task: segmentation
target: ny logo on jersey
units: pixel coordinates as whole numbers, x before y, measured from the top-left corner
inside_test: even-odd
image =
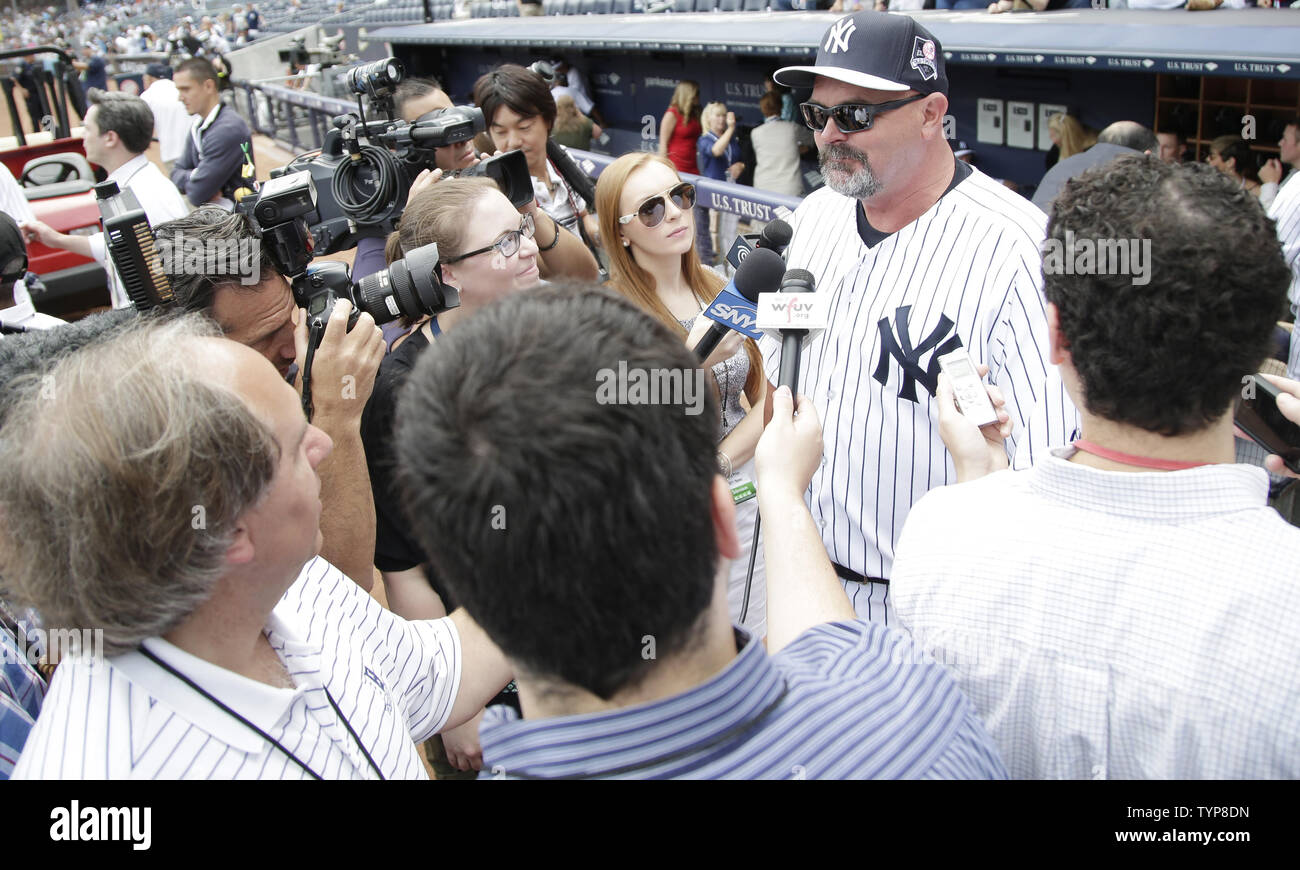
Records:
[[[844,18],[834,24],[828,33],[824,49],[828,53],[836,53],[849,50],[849,39],[856,29],[856,25],[851,18]]]
[[[382,680],[373,670],[368,667],[364,667],[364,676],[376,684],[381,691],[386,690],[386,686]]]
[[[891,331],[889,318],[881,318],[878,323],[882,348],[880,360],[872,376],[883,386],[889,377],[889,361],[891,357],[898,362],[903,374],[903,385],[899,392],[901,398],[918,403],[915,385],[918,379],[931,395],[935,394],[939,371],[938,358],[962,346],[960,336],[950,335],[955,325],[946,315],[942,315],[933,330],[916,347],[912,347],[909,329],[910,306],[902,306],[896,310],[894,327]],[[922,355],[933,350],[927,369],[921,368],[920,359]]]

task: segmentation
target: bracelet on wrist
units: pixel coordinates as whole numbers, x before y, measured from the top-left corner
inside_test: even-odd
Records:
[[[539,253],[549,251],[555,248],[558,243],[561,230],[560,226],[554,217],[552,215],[552,220],[554,232],[553,241],[544,247],[539,247]]]
[[[720,474],[725,478],[730,478],[733,471],[731,458],[724,452],[718,451],[716,457]]]

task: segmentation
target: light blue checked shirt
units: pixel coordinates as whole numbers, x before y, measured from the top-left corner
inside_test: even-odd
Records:
[[[656,702],[612,712],[522,721],[510,708],[490,707],[480,730],[485,779],[544,778],[695,779],[1006,778],[1005,766],[971,706],[942,668],[923,656],[905,635],[877,624],[858,621],[816,626],[773,657],[740,628],[736,632],[740,654],[720,674],[687,692]]]
[[[0,781],[9,778],[38,715],[46,692],[45,680],[27,658],[10,629],[10,619],[0,620]],[[19,623],[17,630],[22,631],[23,627]]]

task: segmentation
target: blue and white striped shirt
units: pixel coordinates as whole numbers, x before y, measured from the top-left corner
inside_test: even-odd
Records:
[[[376,776],[327,697],[328,691],[386,778],[428,778],[414,743],[441,729],[450,713],[459,686],[461,663],[459,635],[450,620],[407,621],[389,612],[327,561],[317,558],[309,562],[268,618],[267,636],[293,680],[295,689],[277,688],[229,672],[156,638],[145,642],[149,650],[271,736],[324,779],[367,779]],[[99,662],[77,656],[61,662],[14,774],[14,779],[304,779],[309,774],[247,726],[136,651]]]
[[[480,729],[484,779],[543,778],[697,779],[1006,778],[1006,771],[989,736],[948,674],[918,651],[905,635],[877,624],[857,621],[816,626],[773,657],[740,628],[736,630],[740,653],[721,673],[687,692],[655,702],[613,712],[529,720],[504,707],[490,707]]]

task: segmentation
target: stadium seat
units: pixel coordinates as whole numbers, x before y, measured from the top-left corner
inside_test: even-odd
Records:
[[[596,0],[595,5],[594,14],[604,15],[612,13],[613,0]]]
[[[581,10],[582,0],[566,0],[565,11],[565,15],[576,15],[581,14]]]
[[[632,0],[613,0],[612,5],[612,10],[613,14],[629,14],[634,11],[633,7]]]
[[[715,11],[717,0],[695,0],[694,12],[711,12]]]
[[[490,17],[509,17],[509,7],[515,4],[510,0],[492,0],[490,10]]]
[[[675,12],[690,12],[694,11],[694,0],[675,0]]]
[[[718,0],[717,9],[722,12],[734,12],[739,11],[740,5],[740,0]]]
[[[565,0],[545,0],[544,11],[546,15],[560,15],[564,14],[565,4]]]
[[[596,5],[595,0],[581,0],[579,8],[579,14],[586,15],[594,14]]]
[[[743,0],[743,11],[765,11],[767,8],[767,0]]]

